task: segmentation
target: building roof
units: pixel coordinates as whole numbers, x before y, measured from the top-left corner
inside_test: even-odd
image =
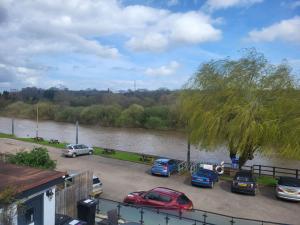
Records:
[[[10,187],[16,188],[17,193],[21,193],[24,192],[29,191],[45,185],[50,183],[56,185],[58,180],[62,179],[65,174],[66,173],[51,170],[47,170],[28,167],[11,164],[0,162],[0,191],[4,190],[5,188]]]

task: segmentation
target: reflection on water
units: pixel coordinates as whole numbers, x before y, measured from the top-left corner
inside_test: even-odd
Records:
[[[186,139],[184,133],[175,131],[162,131],[131,128],[111,128],[95,126],[86,126],[82,125],[79,129],[79,142],[102,147],[135,152],[157,155],[179,159],[185,159],[187,146]],[[46,139],[57,139],[63,142],[67,142],[71,143],[75,142],[75,124],[63,123],[49,121],[39,122],[39,136],[40,136]],[[226,161],[230,161],[228,154],[224,148],[211,152],[202,151],[197,149],[193,146],[191,149],[191,160],[219,162],[224,160]],[[34,137],[36,132],[36,122],[31,120],[21,119],[15,119],[15,135],[21,137]],[[292,168],[300,168],[300,161],[290,161],[277,158],[268,158],[257,155],[254,160],[247,162],[250,164],[254,164],[273,165]],[[0,117],[0,132],[5,133],[11,133],[11,118]]]

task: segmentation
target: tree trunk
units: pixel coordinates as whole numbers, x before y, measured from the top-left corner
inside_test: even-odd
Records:
[[[189,171],[190,168],[190,138],[188,137],[187,152],[187,165]]]

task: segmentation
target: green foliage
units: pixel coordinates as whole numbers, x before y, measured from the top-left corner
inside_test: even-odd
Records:
[[[25,151],[21,152],[19,152],[15,155],[13,155],[9,158],[9,162],[14,164],[28,166],[37,168],[48,169],[55,169],[56,165],[55,161],[51,159],[46,148],[38,147],[40,148],[35,148],[29,152]]]
[[[127,109],[122,112],[118,120],[118,122],[121,126],[128,127],[140,127],[142,124],[142,122],[144,114],[144,107],[136,104],[133,104]]]
[[[0,214],[0,224],[3,225],[13,225],[14,218],[16,215],[14,208],[15,207],[12,203],[16,202],[16,199],[15,199],[17,192],[15,187],[8,186],[3,190],[0,193],[0,209],[1,207]],[[17,204],[19,208],[20,205],[21,204]]]
[[[32,118],[35,114],[34,106],[30,104],[25,103],[20,101],[13,103],[5,107],[4,114],[4,115],[11,116],[18,116],[24,118]]]
[[[166,126],[164,122],[161,118],[153,116],[151,116],[147,118],[145,123],[145,127],[151,129],[164,129]]]
[[[11,187],[9,186],[5,188],[5,189],[0,192],[0,205],[7,205],[13,203],[15,201],[16,189],[15,187]]]
[[[270,65],[265,58],[254,50],[249,50],[243,57],[238,60],[231,60],[229,59],[212,61],[202,65],[194,77],[190,80],[181,96],[181,109],[183,120],[187,121],[191,142],[202,146],[207,149],[214,149],[215,147],[225,145],[229,150],[232,155],[239,154],[240,158],[240,165],[242,165],[248,160],[253,158],[256,150],[266,155],[276,153],[289,158],[300,158],[300,142],[299,138],[300,132],[300,91],[296,88],[296,84],[291,75],[289,67],[285,64],[277,66]]]

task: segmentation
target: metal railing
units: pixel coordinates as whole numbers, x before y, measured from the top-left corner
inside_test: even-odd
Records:
[[[108,211],[113,210],[117,210],[118,214],[118,218],[124,221],[129,222],[136,222],[145,225],[209,225],[273,225],[284,224],[275,222],[260,220],[256,220],[244,218],[235,217],[207,211],[195,209],[190,211],[167,210],[156,208],[152,208],[144,206],[135,206],[122,203],[107,199],[99,198],[97,206],[97,213],[99,214],[106,215]]]

